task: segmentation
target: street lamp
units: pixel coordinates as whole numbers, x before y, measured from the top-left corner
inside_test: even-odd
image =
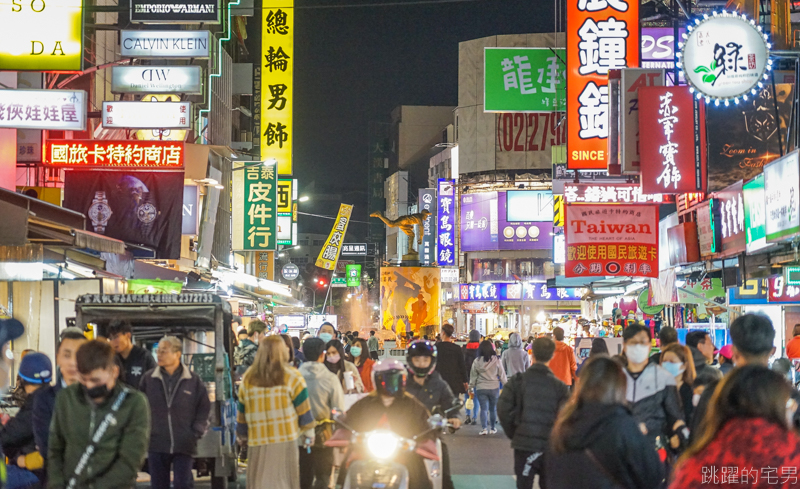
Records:
[[[309,200],[310,198],[307,196],[302,196],[297,200],[300,202],[305,202]]]

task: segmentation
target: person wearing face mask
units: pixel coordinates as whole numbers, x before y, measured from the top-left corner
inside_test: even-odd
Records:
[[[333,373],[337,375],[341,382],[345,393],[348,394],[364,392],[364,386],[357,368],[353,363],[346,360],[342,343],[338,340],[331,340],[326,345],[326,354],[325,364],[328,369]]]
[[[247,327],[247,338],[240,341],[234,352],[234,363],[236,366],[236,372],[238,376],[242,376],[253,363],[258,349],[259,340],[264,336],[268,326],[263,321],[257,320],[252,320]]]
[[[648,363],[651,347],[650,329],[642,325],[634,323],[625,328],[623,335],[624,354],[627,361],[625,372],[627,379],[626,398],[639,425],[642,432],[654,448],[667,445],[667,439],[674,450],[687,444],[689,434],[685,424],[683,411],[681,407],[675,377],[661,366]]]
[[[320,327],[317,332],[317,337],[321,339],[326,344],[332,340],[336,338],[337,333],[333,325],[328,322],[324,322]]]
[[[97,339],[85,343],[77,350],[76,359],[81,381],[63,389],[57,397],[50,433],[47,464],[49,489],[58,489],[73,487],[90,487],[94,489],[126,489],[135,487],[137,473],[143,464],[149,443],[150,427],[150,411],[144,394],[125,385],[118,381],[120,369],[116,363],[114,351],[109,343]]]
[[[675,377],[678,390],[679,397],[684,414],[684,420],[687,425],[691,423],[694,407],[692,402],[693,398],[693,384],[696,376],[692,354],[688,347],[676,343],[672,343],[662,349],[660,363],[662,367]]]
[[[371,378],[371,373],[375,362],[370,356],[369,347],[366,340],[357,338],[350,349],[350,358],[357,368],[364,387],[364,392],[371,392],[374,388]]]

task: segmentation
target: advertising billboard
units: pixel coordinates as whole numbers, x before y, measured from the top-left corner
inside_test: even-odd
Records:
[[[744,183],[743,187],[744,209],[744,214],[746,234],[746,252],[751,253],[769,246],[766,240],[766,217],[765,208],[764,177],[763,173],[758,175],[751,181]]]
[[[45,71],[78,72],[83,70],[83,27],[84,13],[82,0],[59,0],[33,1],[14,0],[4,3],[0,17],[0,30],[3,34],[3,40],[0,44],[0,71]]]
[[[191,102],[161,102],[157,103],[147,102],[116,102],[103,101],[102,106],[102,124],[104,128],[160,129],[189,129],[191,122]]]
[[[122,30],[120,40],[120,53],[122,57],[141,58],[209,58],[210,31],[205,30],[199,31],[190,31],[174,30],[170,31],[154,30]]]
[[[484,112],[550,112],[558,110],[563,111],[566,106],[566,67],[564,63],[566,56],[565,49],[537,48],[524,47],[516,48],[484,47]]]
[[[202,67],[195,65],[175,66],[134,65],[136,66],[112,66],[112,80],[111,89],[112,93],[142,93],[147,94],[156,93],[180,93],[190,95],[199,95],[203,93],[202,80]]]
[[[130,21],[137,23],[193,24],[205,23],[219,23],[219,7],[218,0],[131,0]]]
[[[620,142],[619,146],[620,152],[620,162],[622,174],[639,174],[641,156],[640,152],[639,103],[640,98],[639,89],[650,86],[663,86],[665,82],[664,70],[652,69],[628,68],[621,70],[620,97]]]
[[[184,168],[185,150],[184,142],[164,141],[138,141],[128,140],[124,141],[106,140],[71,140],[48,139],[46,143],[44,164],[48,166],[74,168],[118,168],[141,169],[180,169]]]
[[[82,90],[27,90],[23,89],[5,90],[0,89],[0,128],[61,130],[82,131],[86,130],[87,110],[87,103],[86,92]]]
[[[459,291],[458,300],[462,302],[477,301],[519,301],[523,300],[540,301],[580,301],[585,290],[578,288],[548,288],[545,283],[517,282],[482,282],[480,283],[467,283],[459,284]]]
[[[351,264],[346,266],[346,281],[347,287],[357,287],[361,285],[361,274],[362,264]]]
[[[765,225],[767,242],[775,242],[790,238],[800,233],[800,206],[797,201],[800,197],[800,159],[797,150],[763,167],[764,180],[765,210],[766,221]]]
[[[517,250],[551,249],[552,245],[551,234],[553,230],[553,194],[549,191],[510,190],[506,191],[461,194],[461,250],[466,251]]]
[[[440,284],[439,269],[428,267],[381,267],[380,272],[380,280],[381,322],[384,329],[390,330],[400,335],[409,331],[418,332],[423,326],[439,325]]]

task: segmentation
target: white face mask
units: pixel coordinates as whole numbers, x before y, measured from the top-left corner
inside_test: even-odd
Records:
[[[627,358],[633,363],[638,364],[647,361],[650,351],[650,346],[646,345],[638,344],[635,344],[626,346],[625,350]]]
[[[692,403],[694,407],[697,407],[699,403],[701,396],[701,394],[694,394],[692,398]]]

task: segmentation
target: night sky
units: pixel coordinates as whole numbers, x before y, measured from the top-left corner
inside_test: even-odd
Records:
[[[294,157],[295,176],[300,179],[300,188],[315,180],[318,187],[333,186],[340,190],[361,191],[358,195],[347,195],[357,209],[366,207],[367,127],[370,120],[388,121],[391,110],[398,105],[457,105],[458,42],[492,35],[553,31],[553,0],[486,0],[414,5],[418,0],[388,0],[384,3],[406,3],[398,6],[365,6],[384,2],[380,0],[297,0],[295,23],[295,136]],[[325,5],[355,5],[366,5],[353,8],[302,8]]]

